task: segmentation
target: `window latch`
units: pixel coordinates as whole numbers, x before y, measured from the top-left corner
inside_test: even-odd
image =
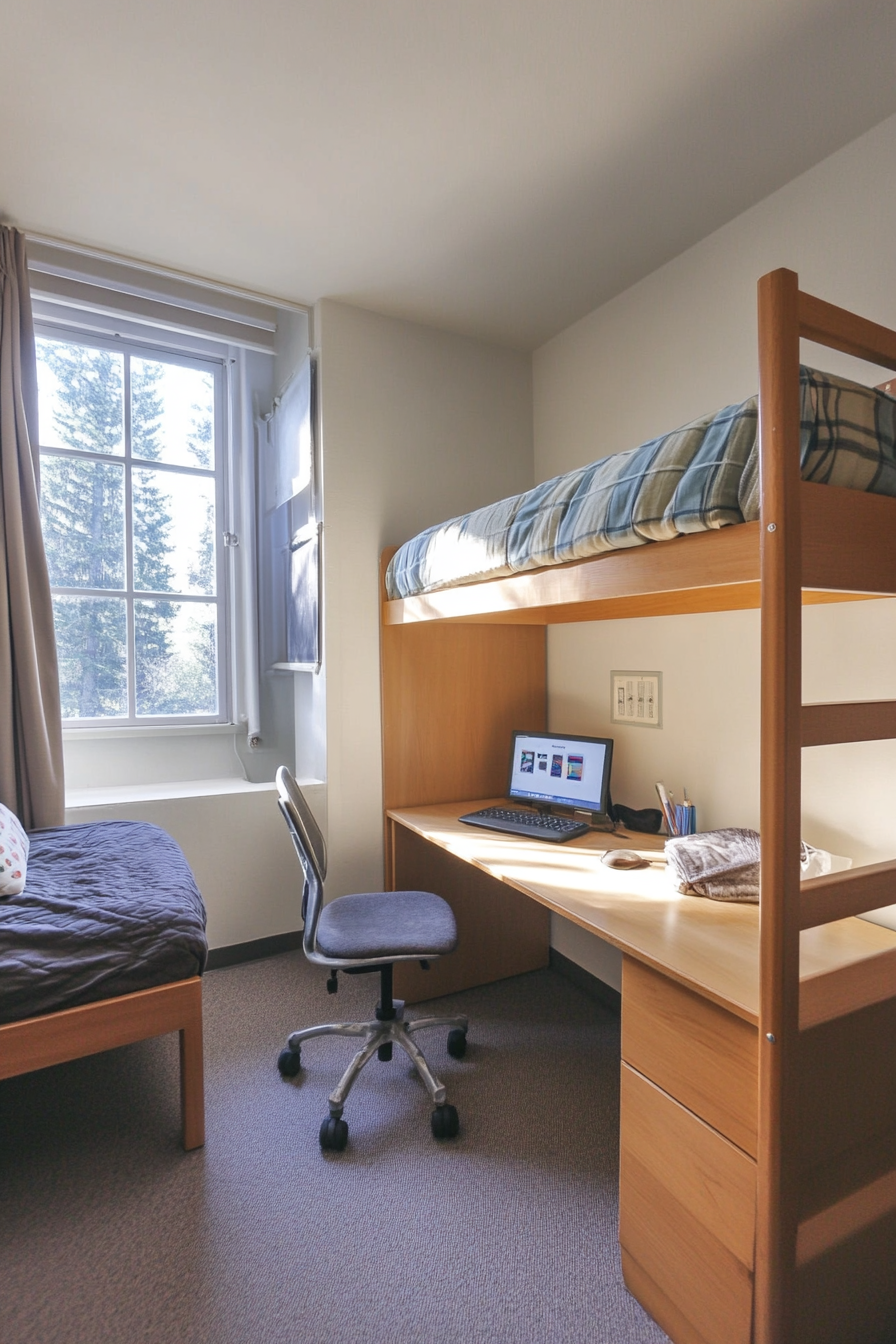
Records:
[[[223,539],[225,547],[235,548],[239,546],[239,538],[236,533],[225,531],[223,534]]]

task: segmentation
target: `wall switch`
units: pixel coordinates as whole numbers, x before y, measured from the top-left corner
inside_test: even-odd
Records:
[[[662,673],[655,671],[611,671],[611,722],[615,723],[654,728],[662,728]]]

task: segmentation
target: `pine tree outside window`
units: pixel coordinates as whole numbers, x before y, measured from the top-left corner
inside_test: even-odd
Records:
[[[165,722],[219,722],[229,719],[225,681],[225,603],[222,588],[221,540],[223,511],[222,392],[223,371],[220,362],[182,356],[122,340],[84,339],[47,333],[38,335],[42,520],[52,588],[64,719],[70,726],[102,723],[132,725]]]

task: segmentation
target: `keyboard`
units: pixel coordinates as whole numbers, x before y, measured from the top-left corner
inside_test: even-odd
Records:
[[[562,842],[586,834],[590,829],[587,824],[571,818],[494,806],[461,816],[459,820],[467,824],[501,832],[552,842]]]

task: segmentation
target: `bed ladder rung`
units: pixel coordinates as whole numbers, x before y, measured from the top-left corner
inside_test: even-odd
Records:
[[[802,705],[801,728],[801,746],[806,747],[843,743],[896,738],[896,700],[806,704]]]
[[[800,929],[805,930],[896,903],[896,859],[805,880],[800,886]]]
[[[798,296],[799,332],[802,337],[891,369],[896,369],[896,332],[801,291]]]

